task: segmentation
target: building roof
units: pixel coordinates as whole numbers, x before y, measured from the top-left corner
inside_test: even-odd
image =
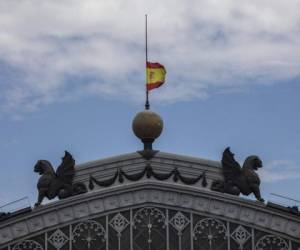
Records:
[[[213,191],[210,188],[212,182],[223,178],[220,162],[162,152],[157,152],[153,158],[147,160],[137,152],[84,163],[76,166],[75,182],[84,182],[88,188],[88,192],[80,195],[71,197],[63,200],[55,201],[34,209],[32,212],[14,217],[0,223],[0,247],[11,242],[80,220],[126,208],[144,205],[164,206],[226,219],[230,221],[288,237],[297,241],[300,237],[300,217],[279,209],[271,209],[264,203],[245,198]],[[146,168],[151,168],[152,174],[148,176],[146,172],[142,175]],[[178,179],[174,178],[176,169]],[[111,184],[100,186],[104,183]]]

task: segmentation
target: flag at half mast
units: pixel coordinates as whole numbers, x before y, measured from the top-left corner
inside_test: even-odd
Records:
[[[166,70],[165,70],[164,66],[158,63],[155,63],[147,62],[146,73],[147,81],[146,85],[147,91],[149,91],[155,88],[157,88],[161,86],[165,81]]]

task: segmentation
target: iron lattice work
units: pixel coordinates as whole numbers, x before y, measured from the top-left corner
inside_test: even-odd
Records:
[[[277,236],[273,235],[265,235],[257,242],[256,246],[256,250],[261,250],[265,249],[269,250],[276,249],[285,250],[289,250],[289,246],[287,242],[283,239]]]
[[[202,249],[217,250],[226,249],[226,245],[227,241],[226,242],[227,236],[227,228],[223,222],[217,219],[211,218],[206,218],[197,222],[193,230],[193,236],[195,243],[194,243],[197,247],[197,249]]]
[[[166,208],[148,206],[133,209],[121,210],[95,218],[74,223],[60,228],[52,229],[45,233],[17,242],[0,249],[11,250],[80,250],[86,249],[91,250],[198,250],[294,250],[293,246],[299,245],[299,243],[281,236],[257,230],[248,226],[236,224],[221,218],[209,217],[194,213]]]
[[[78,249],[105,249],[106,233],[106,232],[104,228],[101,224],[97,222],[92,220],[89,220],[84,222],[77,224],[72,233],[72,239],[74,247]]]
[[[30,249],[37,250],[43,250],[43,247],[37,242],[33,240],[25,240],[15,245],[12,249],[15,250],[20,250],[27,249],[25,250]]]
[[[147,207],[138,210],[134,215],[132,223],[133,225],[134,249],[142,250],[145,249],[154,249],[161,250],[166,249],[166,228],[167,222],[165,214],[162,210],[157,208],[151,207]]]

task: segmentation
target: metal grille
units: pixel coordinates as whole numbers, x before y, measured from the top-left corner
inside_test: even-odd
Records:
[[[280,236],[257,230],[246,225],[241,225],[227,221],[223,219],[211,217],[207,217],[193,213],[171,209],[148,206],[134,209],[122,210],[96,218],[82,221],[59,228],[52,229],[43,234],[14,243],[1,249],[10,250],[49,250],[53,249],[60,250],[81,250],[85,249],[90,250],[202,250],[291,250],[298,249],[299,243],[293,241]]]

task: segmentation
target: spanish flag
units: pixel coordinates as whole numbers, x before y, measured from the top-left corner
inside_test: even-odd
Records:
[[[146,86],[147,90],[148,91],[152,90],[152,89],[160,87],[165,81],[166,70],[165,70],[164,66],[158,63],[155,63],[147,62],[146,72],[147,82]]]

